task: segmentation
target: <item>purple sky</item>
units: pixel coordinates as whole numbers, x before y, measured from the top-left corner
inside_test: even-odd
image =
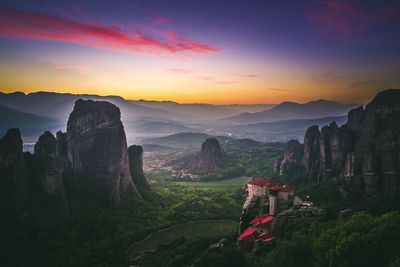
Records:
[[[367,102],[376,92],[389,87],[400,87],[400,1],[311,1],[151,1],[38,1],[2,1],[0,5],[0,72],[3,78],[0,82],[0,90],[5,92],[18,91],[30,92],[40,90],[62,92],[109,94],[116,94],[133,99],[141,98],[185,102],[234,103],[274,103],[286,100],[292,100],[302,102],[318,98],[327,98],[345,102]]]

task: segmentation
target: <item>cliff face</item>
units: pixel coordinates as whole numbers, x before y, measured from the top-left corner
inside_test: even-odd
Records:
[[[21,136],[19,129],[9,129],[4,137],[0,139],[0,213],[3,214],[5,219],[9,219],[9,217],[17,217],[22,218],[28,215],[29,189],[29,182],[26,169],[26,162],[22,150],[23,148]]]
[[[201,147],[201,150],[198,156],[198,166],[201,171],[210,172],[218,172],[222,169],[220,165],[221,161],[225,155],[224,151],[221,147],[217,139],[215,138],[207,138],[203,143]]]
[[[301,161],[303,156],[303,152],[304,148],[302,144],[300,144],[298,140],[290,140],[286,145],[285,152],[284,156],[277,161],[274,165],[275,171],[281,175],[286,175],[293,171],[296,171],[302,168],[302,163]]]
[[[34,150],[34,156],[36,164],[37,172],[36,174],[40,180],[44,192],[50,200],[52,206],[54,206],[61,213],[68,213],[68,204],[65,195],[63,180],[63,175],[65,168],[65,163],[62,158],[57,155],[57,148],[58,140],[51,133],[47,131],[39,137],[38,141],[35,145]]]
[[[143,148],[137,145],[133,145],[128,148],[129,159],[130,173],[132,177],[132,179],[135,185],[140,186],[148,190],[149,186],[149,185],[144,174],[143,167]]]
[[[388,200],[400,200],[400,89],[389,89],[378,94],[365,108],[359,107],[349,112],[347,123],[340,127],[333,123],[319,131],[317,126],[310,127],[305,136],[303,163],[310,178],[314,180],[343,179],[357,184],[366,197],[379,195]]]
[[[132,181],[129,168],[129,160],[125,132],[120,118],[121,116],[119,108],[111,103],[101,101],[79,100],[75,104],[74,109],[70,115],[67,125],[67,141],[68,157],[74,174],[88,180],[88,185],[101,196],[106,196],[113,207],[117,207],[120,202],[120,193],[127,192],[137,196],[139,195],[135,186]]]
[[[35,145],[33,156],[30,152],[23,153],[22,148],[22,141],[19,129],[10,129],[4,137],[0,141],[0,180],[1,184],[0,188],[1,202],[5,206],[1,208],[2,213],[8,214],[11,218],[26,219],[30,212],[31,204],[39,199],[36,197],[47,199],[46,204],[48,204],[52,211],[62,214],[68,214],[68,204],[65,195],[63,183],[64,164],[61,158],[57,154],[56,149],[58,141],[50,132],[45,132],[39,139]]]
[[[313,180],[318,180],[319,169],[320,159],[320,132],[318,126],[314,126],[310,127],[307,131],[305,135],[304,142],[304,149],[303,162],[305,169],[309,176]]]

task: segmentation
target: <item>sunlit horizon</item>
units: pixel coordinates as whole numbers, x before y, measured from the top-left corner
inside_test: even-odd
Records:
[[[121,1],[117,3],[99,5],[90,1],[83,3],[71,1],[56,5],[51,1],[22,3],[6,0],[0,6],[0,72],[2,76],[0,83],[0,92],[22,91],[26,93],[40,91],[58,92],[80,94],[116,95],[129,99],[139,99],[185,103],[234,104],[275,104],[287,101],[303,103],[319,99],[324,99],[345,103],[365,103],[371,100],[376,93],[384,89],[400,87],[398,37],[399,16],[394,11],[398,5],[395,1],[383,4],[372,2],[361,4],[353,2],[333,1],[312,1],[287,5],[278,3],[260,4],[216,3],[211,6],[206,3],[199,2],[188,5],[166,5],[156,1]]]

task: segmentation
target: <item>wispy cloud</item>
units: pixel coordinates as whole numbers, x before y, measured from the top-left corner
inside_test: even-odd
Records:
[[[362,81],[357,81],[349,83],[349,87],[352,88],[356,88],[361,87],[370,86],[374,84],[376,84],[380,81],[376,80],[360,80]]]
[[[270,90],[282,92],[287,91],[290,89],[280,88],[267,88]]]
[[[76,65],[59,65],[55,67],[57,68],[55,69],[61,70],[65,70],[77,73],[80,75],[85,75],[91,72],[92,70],[93,69],[88,67]]]
[[[218,81],[215,83],[220,84],[233,84],[237,82],[235,81],[231,80],[233,81]]]
[[[159,26],[157,25],[162,25],[170,23],[168,22],[170,21],[166,18],[161,16],[156,16],[154,19],[153,17],[152,24]]]
[[[163,70],[165,70],[165,71],[176,74],[184,74],[184,75],[188,74],[193,73],[193,71],[189,69],[181,68],[167,68]]]
[[[335,69],[331,69],[321,74],[321,77],[326,79],[334,77],[336,73],[336,70]]]
[[[191,78],[198,79],[196,80],[208,81],[212,80],[216,77],[208,75],[200,75],[202,74],[197,75],[195,71],[191,70],[192,69],[180,68],[165,68],[164,71],[175,74],[182,75],[187,75],[185,76],[192,74]],[[195,73],[196,75],[194,75]]]
[[[377,9],[369,10],[365,9],[363,5],[356,5],[353,1],[337,0],[314,0],[313,5],[305,9],[305,13],[312,27],[320,34],[333,37],[338,36],[346,39],[360,37],[364,36],[367,32],[369,28],[369,24],[373,22],[384,21],[389,21],[399,16],[399,12],[393,11],[400,6],[389,7],[389,5],[384,9]]]
[[[84,22],[68,18],[61,18],[43,14],[7,9],[0,9],[0,36],[4,37],[72,43],[87,46],[99,48],[116,50],[125,52],[144,53],[158,55],[184,53],[205,54],[205,53],[218,52],[219,48],[200,42],[190,39],[180,34],[173,29],[169,29],[164,31],[155,31],[149,34],[137,29],[103,25],[100,23]]]
[[[209,81],[207,80],[212,80],[216,77],[213,76],[201,75],[197,75],[195,76],[192,77],[199,80]]]
[[[253,73],[242,73],[238,74],[233,74],[236,76],[246,78],[254,78],[258,77],[258,75]]]

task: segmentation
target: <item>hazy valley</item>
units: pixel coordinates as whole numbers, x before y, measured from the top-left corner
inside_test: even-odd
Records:
[[[6,261],[23,264],[30,259],[43,265],[54,261],[46,256],[41,259],[37,258],[43,248],[52,251],[55,262],[64,255],[62,242],[71,242],[86,253],[80,254],[70,246],[66,251],[75,255],[63,264],[68,266],[79,261],[86,265],[103,263],[120,265],[135,264],[142,266],[183,266],[195,262],[197,266],[207,266],[212,257],[217,257],[219,264],[226,264],[228,257],[233,257],[242,265],[251,266],[268,262],[274,266],[280,266],[283,259],[278,253],[290,252],[285,244],[285,234],[291,233],[296,238],[309,227],[321,235],[333,227],[340,231],[347,231],[347,224],[367,220],[389,220],[387,227],[400,218],[397,212],[371,218],[356,211],[366,211],[376,216],[398,208],[400,187],[398,183],[397,156],[400,143],[398,137],[399,89],[391,89],[378,94],[370,104],[350,110],[348,116],[299,119],[289,110],[287,120],[249,124],[220,124],[218,118],[210,118],[208,123],[168,112],[164,114],[154,107],[143,107],[120,98],[85,96],[88,100],[76,100],[65,127],[63,113],[53,112],[54,117],[41,116],[55,105],[28,106],[19,111],[4,106],[1,119],[6,133],[0,141],[2,184],[2,213],[7,218],[3,232],[8,240]],[[296,196],[273,207],[272,200],[252,192],[266,182],[270,188],[295,188]],[[88,238],[91,247],[103,252],[113,245],[113,253],[95,257],[80,240],[85,228],[93,224],[97,225],[94,236]],[[42,244],[31,249],[32,258],[23,257],[16,261],[12,256],[19,248],[19,242],[11,244],[17,235],[30,244]],[[254,218],[263,218],[267,204],[274,228],[252,228]],[[66,109],[73,99],[84,96],[39,93],[48,97],[65,99],[58,104]],[[249,229],[262,236],[258,231],[265,231],[266,239],[259,244],[248,236]],[[187,258],[168,258],[168,244],[176,244],[175,250]],[[34,235],[38,232],[46,235],[32,238],[15,229],[16,226]],[[8,99],[2,105],[23,108]],[[123,109],[103,99],[121,101]],[[222,243],[226,248],[219,251],[212,248]],[[50,234],[61,226],[66,232]],[[200,238],[193,230],[206,231]],[[392,261],[394,254],[389,251],[387,262]],[[26,228],[29,221],[34,223],[34,229]],[[3,99],[16,96],[3,94]],[[153,233],[146,239],[142,240],[147,233]],[[289,262],[298,262],[294,256]],[[386,240],[391,247],[397,245]],[[296,224],[299,230],[291,229]],[[23,98],[31,96],[16,95]],[[196,253],[199,248],[203,254]],[[297,243],[296,239],[288,242]]]
[[[400,267],[400,1],[318,0],[290,1],[119,0],[111,1],[0,0],[0,267],[372,267]]]

